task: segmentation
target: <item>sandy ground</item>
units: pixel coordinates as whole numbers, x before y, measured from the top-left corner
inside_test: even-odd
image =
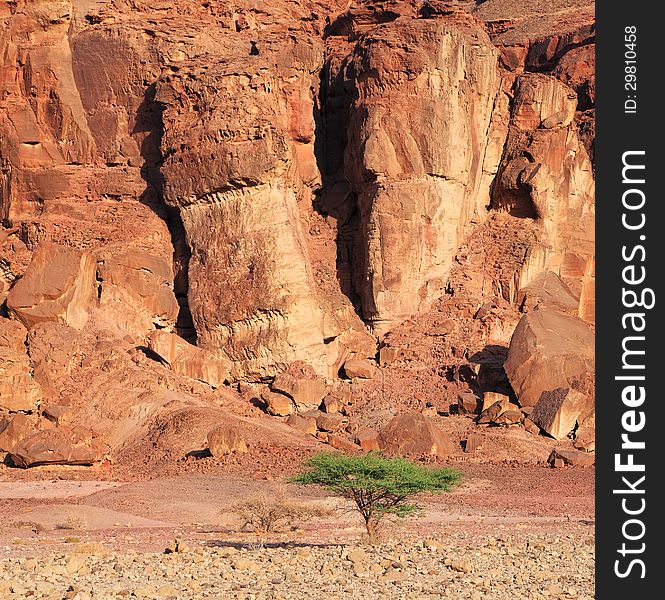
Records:
[[[55,478],[49,481],[0,481],[0,556],[36,556],[66,550],[74,543],[97,543],[114,550],[121,549],[160,551],[176,537],[185,538],[193,546],[232,542],[251,543],[254,534],[242,530],[237,517],[229,508],[236,501],[263,494],[272,494],[283,484],[278,481],[240,479],[224,474],[192,474],[130,482],[94,480],[79,481]],[[427,536],[435,534],[439,537],[469,541],[499,534],[528,537],[529,533],[576,534],[592,537],[594,522],[594,469],[551,469],[534,466],[465,465],[458,465],[464,476],[461,484],[453,493],[424,497],[425,513],[419,518],[393,525],[387,535]],[[323,503],[335,509],[329,517],[304,523],[297,531],[277,535],[281,541],[290,536],[309,543],[356,542],[363,538],[361,524],[353,513],[344,512],[337,502],[318,489],[286,485],[286,493],[304,502]],[[61,477],[71,477],[74,473],[63,468]]]

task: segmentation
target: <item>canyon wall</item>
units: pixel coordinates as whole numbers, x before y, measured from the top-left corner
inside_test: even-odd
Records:
[[[391,333],[450,300],[460,328],[503,306],[485,340],[507,345],[521,315],[541,304],[594,324],[594,4],[564,0],[527,6],[501,0],[480,3],[403,0],[376,2],[263,1],[17,0],[0,5],[0,316],[23,324],[1,364],[28,391],[7,406],[39,403],[40,369],[22,350],[25,328],[66,326],[94,349],[114,340],[215,388],[240,381],[267,382],[300,361],[330,385],[343,376],[346,361],[375,359]],[[45,391],[72,394],[76,384],[41,377]],[[455,347],[449,337],[445,353],[468,357],[478,340]],[[105,396],[103,387],[81,391],[94,404]]]

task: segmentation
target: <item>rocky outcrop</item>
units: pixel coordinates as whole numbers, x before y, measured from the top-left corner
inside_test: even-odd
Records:
[[[534,276],[544,271],[551,271],[561,278],[572,293],[580,306],[580,298],[585,284],[584,308],[577,310],[591,316],[593,310],[587,280],[592,269],[594,252],[594,185],[592,165],[574,121],[577,97],[573,90],[550,75],[531,73],[519,76],[515,85],[515,97],[512,107],[509,133],[500,167],[492,190],[492,208],[503,210],[520,219],[534,219],[541,228],[538,243],[529,248],[524,264],[518,277],[519,287],[523,288],[530,284]]]
[[[108,447],[98,436],[95,432],[79,426],[62,426],[54,428],[50,428],[36,433],[20,441],[10,452],[10,458],[16,466],[25,468],[42,465],[92,465],[103,460],[108,451]]]
[[[325,376],[336,356],[336,345],[324,341],[342,332],[327,314],[317,293],[300,217],[299,203],[311,201],[311,187],[319,184],[314,153],[314,101],[311,90],[322,61],[322,46],[315,41],[288,39],[278,46],[266,40],[260,55],[251,56],[237,48],[221,61],[214,59],[204,70],[192,65],[159,81],[156,98],[162,105],[165,131],[162,143],[165,200],[180,211],[190,249],[188,298],[199,345],[207,349],[222,351],[252,379],[274,375],[295,360],[304,360]]]
[[[41,322],[52,321],[62,323],[81,330],[88,318],[88,308],[94,293],[95,269],[95,260],[92,254],[63,246],[49,243],[38,245],[32,256],[32,261],[23,276],[11,289],[7,299],[7,306],[11,315],[21,321],[28,329]]]
[[[0,307],[15,329],[0,328],[0,410],[39,413],[45,426],[85,423],[95,427],[116,451],[141,446],[190,453],[194,413],[202,436],[211,426],[204,404],[252,414],[256,410],[228,384],[247,381],[273,385],[262,397],[274,415],[324,406],[330,417],[325,427],[334,431],[341,410],[350,418],[349,436],[366,426],[378,430],[395,412],[424,410],[433,416],[461,393],[460,412],[477,413],[482,392],[511,394],[504,367],[507,345],[521,315],[534,320],[517,328],[507,367],[524,413],[510,409],[492,416],[492,424],[510,425],[530,413],[524,427],[562,437],[573,426],[592,427],[592,384],[587,349],[543,329],[577,328],[594,321],[593,200],[593,114],[595,101],[593,4],[588,0],[543,3],[339,0],[261,3],[117,2],[16,2],[0,4]],[[543,309],[565,312],[540,328],[544,346],[529,344]],[[355,451],[342,434],[319,431],[318,439]],[[316,434],[316,417],[289,416],[291,423]],[[335,395],[347,375],[354,393],[340,401]],[[379,406],[390,411],[377,421],[367,415]],[[381,340],[376,378],[377,337],[392,332]]]
[[[503,140],[493,132],[492,115],[500,123],[504,106],[499,90],[498,53],[483,30],[464,13],[434,19],[397,19],[374,28],[359,40],[348,67],[353,73],[356,92],[350,113],[349,136],[345,159],[345,173],[358,200],[360,245],[355,287],[362,300],[363,316],[380,332],[427,305],[427,301],[441,295],[456,248],[462,240],[466,225],[483,213],[489,201],[489,179],[497,170]]]

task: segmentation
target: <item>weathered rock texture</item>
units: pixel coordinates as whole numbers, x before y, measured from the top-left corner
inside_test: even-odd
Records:
[[[102,460],[109,449],[95,432],[79,426],[72,427],[61,426],[56,428],[50,428],[23,439],[15,445],[10,454],[11,459],[16,466],[27,467],[49,464],[80,465],[92,465]]]
[[[0,365],[0,412],[39,412],[40,404],[66,407],[71,425],[92,425],[120,457],[192,452],[231,404],[244,414],[252,399],[241,391],[245,381],[267,383],[288,402],[269,396],[274,414],[316,408],[360,364],[348,386],[344,403],[353,424],[380,430],[372,411],[407,412],[447,410],[460,394],[516,393],[522,409],[533,414],[527,425],[560,436],[574,422],[593,427],[590,349],[575,336],[594,322],[594,14],[590,0],[444,2],[437,0],[231,2],[20,0],[0,4]],[[523,418],[511,409],[495,417],[507,425]],[[333,434],[331,445],[357,450]]]
[[[463,13],[447,19],[400,19],[378,26],[363,36],[355,48],[348,66],[355,76],[356,96],[351,109],[345,171],[357,199],[360,219],[360,253],[355,286],[362,299],[363,316],[381,330],[419,310],[428,300],[440,295],[455,252],[470,221],[483,213],[489,200],[486,174],[490,176],[497,171],[501,142],[490,133],[493,111],[502,112],[497,52],[481,27]]]
[[[568,316],[549,308],[537,308],[523,317],[514,332],[505,366],[505,370],[522,407],[534,407],[529,418],[552,436],[560,438],[571,432],[576,422],[580,422],[593,411],[594,341],[593,332],[586,323],[575,317]]]
[[[100,307],[118,316],[118,323],[121,328],[140,336],[154,327],[170,330],[174,328],[179,312],[179,305],[172,288],[174,276],[171,266],[167,261],[137,249],[115,252],[98,260],[97,277],[100,282]]]
[[[405,414],[394,417],[378,434],[378,444],[381,450],[389,454],[412,457],[418,457],[430,455],[445,459],[454,452],[453,444],[446,434],[439,429],[432,421],[422,414]]]
[[[42,390],[40,386],[34,379],[30,361],[24,341],[27,333],[21,325],[2,319],[0,323],[0,412],[35,412],[42,398]]]
[[[7,300],[8,311],[29,328],[41,322],[54,321],[81,329],[87,321],[89,304],[94,292],[95,268],[95,259],[90,253],[54,244],[40,244],[33,254],[31,263],[23,276],[10,290]]]

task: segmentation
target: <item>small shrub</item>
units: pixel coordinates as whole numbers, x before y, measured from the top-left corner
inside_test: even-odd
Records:
[[[66,537],[64,540],[65,543],[71,544],[75,543],[77,544],[81,542],[80,538],[74,537]]]
[[[240,516],[244,527],[251,527],[254,533],[264,535],[289,528],[294,529],[300,524],[315,518],[321,518],[331,513],[325,508],[303,503],[286,496],[282,489],[275,493],[263,495],[238,502],[232,505],[228,510]]]
[[[79,530],[84,529],[88,526],[86,520],[82,517],[72,514],[67,516],[64,522],[57,525],[56,526],[57,529],[66,530]]]

